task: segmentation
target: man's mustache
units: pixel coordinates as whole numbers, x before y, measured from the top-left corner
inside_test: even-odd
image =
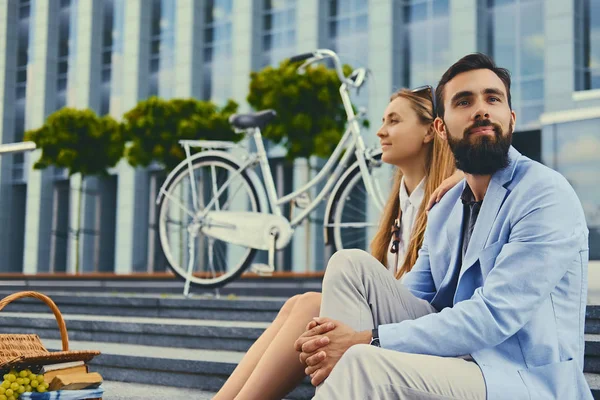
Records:
[[[498,135],[502,132],[502,129],[500,125],[496,123],[493,123],[489,120],[481,120],[474,122],[471,126],[465,129],[464,134],[465,137],[471,134],[471,130],[482,127],[493,127],[494,132]]]

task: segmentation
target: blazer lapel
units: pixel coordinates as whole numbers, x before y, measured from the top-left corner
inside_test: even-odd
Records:
[[[466,267],[462,269],[460,277],[474,264],[485,244],[489,235],[493,224],[506,196],[507,190],[492,180],[489,185],[478,217],[470,240],[467,249],[463,262]]]
[[[511,146],[509,153],[509,165],[505,168],[495,173],[492,177],[485,195],[484,200],[467,249],[463,262],[464,267],[461,271],[459,278],[459,284],[461,279],[465,272],[473,266],[477,260],[481,251],[485,246],[495,220],[508,192],[504,185],[512,180],[518,159],[521,155],[518,151]]]
[[[452,297],[455,293],[449,293],[445,289],[448,285],[457,268],[460,268],[460,264],[458,264],[458,257],[460,249],[460,241],[462,229],[463,215],[463,205],[459,197],[447,218],[446,227],[447,248],[449,249],[450,257],[448,261],[448,266],[441,284],[437,289],[437,293],[430,303],[439,311],[444,307],[452,304]]]

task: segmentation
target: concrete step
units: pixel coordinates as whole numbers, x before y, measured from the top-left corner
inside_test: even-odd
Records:
[[[599,400],[600,400],[600,374],[584,373],[586,379],[589,385],[592,392],[594,399]]]
[[[209,349],[218,350],[247,351],[254,342],[271,323],[265,322],[198,320],[168,318],[124,317],[62,314],[66,323],[69,339],[79,341],[121,343],[195,349]],[[53,314],[45,313],[10,312],[2,311],[2,324],[0,324],[0,333],[36,333],[43,339],[60,339],[60,334]]]
[[[195,296],[188,298],[181,295],[157,294],[87,293],[75,293],[47,291],[42,291],[52,299],[63,314],[71,314],[144,317],[244,321],[254,321],[271,322],[275,317],[287,298],[259,297],[229,297],[223,296],[219,298],[204,296]],[[23,298],[9,304],[2,310],[9,312],[26,312],[49,313],[49,308],[38,299],[30,298]],[[0,299],[17,291],[0,291]]]
[[[242,358],[245,353],[241,352],[206,350],[196,350],[164,347],[109,343],[103,342],[70,341],[70,350],[99,350],[103,353],[89,363],[91,371],[99,372],[107,381],[116,381],[163,386],[171,386],[175,384],[181,388],[191,388],[209,392],[216,392],[224,383]],[[293,399],[310,399],[314,394],[314,390],[307,378],[301,385],[289,394],[286,398]],[[58,350],[62,347],[59,340],[43,340],[44,345],[51,351]]]
[[[183,294],[184,281],[169,275],[163,274],[165,278],[150,277],[138,278],[134,275],[127,276],[105,275],[89,276],[69,276],[59,277],[55,275],[39,276],[0,276],[0,287],[12,292],[26,290],[31,290],[45,292],[50,291],[100,293],[138,293],[161,294]],[[244,277],[233,282],[220,289],[219,293],[223,295],[284,297],[289,297],[309,291],[321,291],[322,274],[315,273],[308,276],[286,277]],[[215,290],[192,287],[191,292],[196,295],[207,294],[215,294]]]
[[[215,393],[197,389],[193,389],[170,386],[162,386],[146,384],[121,382],[115,381],[105,381],[101,384],[105,391],[103,398],[113,400],[157,400],[172,399],[211,400]],[[173,381],[172,385],[178,384]]]
[[[117,345],[109,343],[87,342],[71,342],[71,348],[75,350],[98,349],[103,353],[90,362],[90,369],[100,373],[106,380],[165,386],[172,386],[175,381],[180,388],[195,388],[210,392],[216,392],[223,384],[244,355],[239,352],[201,350],[191,350],[164,348],[153,346]],[[289,394],[285,398],[302,400],[311,398],[314,394],[314,389],[306,378],[301,385]],[[585,373],[585,377],[592,391],[594,398],[600,400],[600,374]],[[45,344],[49,349],[56,350],[60,349],[60,341],[45,340]]]
[[[585,333],[596,334],[600,334],[600,305],[588,305],[586,311]]]
[[[600,334],[586,334],[585,337],[586,346],[585,348],[584,371],[590,373],[595,373],[600,374]]]

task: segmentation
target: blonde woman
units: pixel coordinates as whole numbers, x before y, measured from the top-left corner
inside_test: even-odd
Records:
[[[377,133],[382,146],[382,160],[397,167],[392,192],[385,207],[378,231],[371,244],[371,252],[398,280],[414,266],[421,245],[427,221],[426,210],[450,188],[454,186],[464,175],[455,169],[454,158],[446,142],[439,139],[433,128],[434,115],[433,90],[429,85],[413,90],[403,89],[393,94],[382,118],[382,124]],[[294,343],[305,330],[313,317],[319,316],[321,297],[320,293],[311,293],[291,297],[284,305],[271,325],[252,346],[214,399],[281,399],[303,379],[305,367],[298,360],[299,353],[294,349]]]

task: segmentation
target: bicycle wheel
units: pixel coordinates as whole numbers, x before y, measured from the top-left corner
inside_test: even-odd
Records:
[[[196,217],[204,211],[218,210],[223,211],[241,211],[260,212],[260,203],[256,189],[245,171],[236,175],[239,165],[221,156],[209,155],[200,157],[194,161],[191,174],[187,166],[174,178],[165,190],[165,194],[160,206],[159,215],[159,231],[161,244],[170,267],[179,278],[186,279],[191,245],[194,251],[191,283],[206,288],[219,287],[236,278],[249,266],[256,252],[254,249],[213,238],[202,233],[202,221]],[[217,197],[218,189],[228,182],[227,188]],[[191,175],[196,188],[196,196],[193,192]]]
[[[332,211],[329,217],[329,233],[334,251],[356,248],[368,251],[370,242],[377,232],[381,211],[376,207],[375,200],[370,198],[358,165],[357,164],[347,176],[334,194]],[[374,156],[375,161],[368,164],[369,170],[378,191],[382,191],[383,198],[387,199],[391,185],[391,169],[380,162],[381,153]]]

